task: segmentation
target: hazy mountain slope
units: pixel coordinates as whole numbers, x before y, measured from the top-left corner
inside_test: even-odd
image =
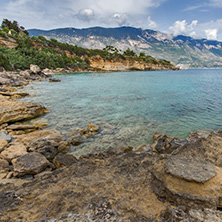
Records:
[[[65,42],[79,46],[89,48],[103,48],[107,45],[112,45],[117,48],[123,50],[129,48],[137,52],[144,52],[158,59],[167,59],[171,61],[175,64],[185,64],[191,67],[222,67],[222,42],[214,41],[209,41],[205,39],[194,39],[190,37],[181,35],[176,37],[156,31],[150,30],[143,30],[139,28],[128,27],[110,28],[94,27],[92,28],[82,29],[68,28],[56,29],[47,31],[34,29],[28,30],[31,36],[37,36],[41,35],[47,38],[54,38],[61,42]]]

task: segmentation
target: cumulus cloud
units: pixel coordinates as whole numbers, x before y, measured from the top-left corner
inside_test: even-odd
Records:
[[[112,18],[113,18],[113,19],[119,26],[128,25],[128,15],[124,13],[123,14],[115,13]]]
[[[94,19],[95,19],[95,14],[93,9],[81,9],[76,15],[76,17],[80,20],[84,21],[89,22]]]
[[[176,21],[173,25],[169,27],[169,29],[173,34],[174,36],[181,35],[192,35],[190,34],[194,35],[195,34],[194,30],[195,26],[199,23],[198,22],[197,20],[194,20],[190,23],[192,24],[188,24],[186,20],[181,20],[183,21]]]
[[[217,40],[217,36],[218,30],[216,29],[206,29],[205,32],[206,38],[209,40]]]
[[[151,20],[151,16],[148,16],[147,20],[149,28],[153,29],[157,29],[158,26],[157,25],[155,21]]]

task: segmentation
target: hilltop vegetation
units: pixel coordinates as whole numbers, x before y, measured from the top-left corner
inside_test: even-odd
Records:
[[[163,66],[174,67],[169,61],[165,60],[157,60],[151,56],[141,53],[138,55],[133,51],[129,49],[122,51],[117,49],[110,45],[107,46],[103,49],[88,49],[65,43],[58,42],[57,40],[52,38],[49,40],[42,36],[35,37],[35,36],[30,37],[28,32],[23,26],[19,26],[17,21],[12,22],[7,19],[4,19],[1,26],[0,33],[0,38],[6,40],[13,39],[17,42],[17,46],[13,48],[6,47],[2,46],[0,48],[0,67],[3,67],[7,70],[19,69],[23,70],[29,68],[30,64],[34,64],[38,65],[41,69],[48,68],[54,69],[58,68],[83,69],[90,69],[91,67],[90,58],[98,57],[99,56],[105,60],[116,60],[114,61],[130,59],[131,60],[141,60],[147,63],[154,64],[158,64]]]

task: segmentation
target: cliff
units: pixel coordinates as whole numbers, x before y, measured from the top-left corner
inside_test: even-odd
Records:
[[[114,60],[109,59],[105,59],[98,55],[89,59],[91,67],[98,70],[105,71],[124,71],[128,70],[135,71],[139,71],[147,70],[145,71],[152,70],[176,70],[177,68],[172,65],[154,64],[145,62],[141,59],[135,60],[137,59],[129,59],[131,58],[124,59],[118,58],[120,59],[112,59]]]

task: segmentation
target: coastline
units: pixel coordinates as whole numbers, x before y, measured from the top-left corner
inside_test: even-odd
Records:
[[[92,136],[100,130],[96,124],[89,124],[87,129],[83,129],[67,141],[62,136],[59,132],[45,129],[45,124],[25,125],[19,122],[49,112],[46,108],[38,104],[19,102],[13,99],[28,95],[14,91],[13,87],[0,87],[0,102],[8,109],[2,110],[0,118],[1,130],[0,140],[1,144],[0,163],[1,170],[0,205],[0,219],[4,221],[32,221],[36,220],[75,221],[83,221],[87,216],[89,220],[116,221],[137,221],[148,220],[163,221],[177,219],[179,212],[182,219],[196,219],[207,215],[213,218],[221,217],[221,213],[217,210],[221,207],[220,199],[222,196],[220,180],[222,173],[222,163],[216,156],[221,155],[222,135],[221,131],[201,131],[191,134],[187,139],[183,140],[157,133],[153,135],[154,144],[143,144],[138,147],[132,147],[112,148],[100,154],[89,154],[78,159],[67,153],[71,145],[81,142],[80,135]],[[4,80],[6,84],[19,88],[31,82],[51,77],[35,67],[35,69],[18,73],[11,73],[11,82]],[[189,174],[184,171],[184,167],[188,169]]]

